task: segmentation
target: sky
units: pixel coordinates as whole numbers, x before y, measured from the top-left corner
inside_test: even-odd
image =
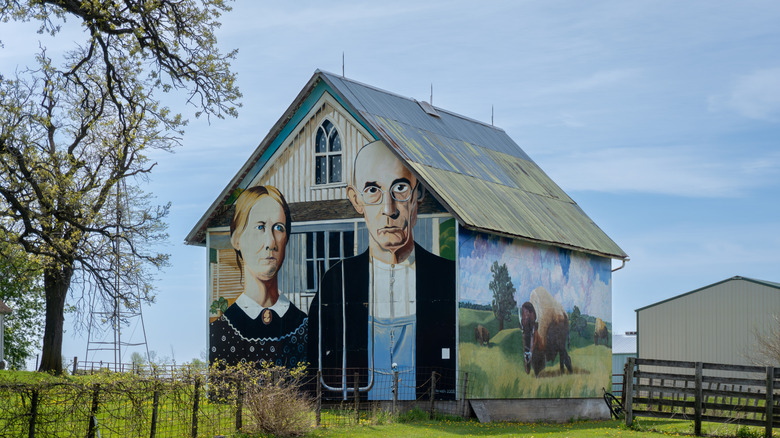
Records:
[[[612,318],[615,334],[636,329],[636,309],[737,275],[780,283],[780,38],[780,3],[773,1],[712,2],[706,1],[509,1],[281,2],[237,1],[222,19],[223,25],[217,33],[222,50],[239,49],[233,66],[244,98],[238,119],[191,119],[181,146],[173,153],[154,154],[157,165],[146,188],[161,203],[173,202],[169,222],[171,266],[159,275],[156,303],[143,309],[149,348],[180,363],[204,356],[206,347],[206,249],[183,245],[184,238],[246,160],[317,69],[341,73],[352,79],[408,97],[428,101],[433,86],[433,105],[488,123],[493,119],[631,258],[612,278]],[[35,24],[0,23],[0,68],[4,72],[30,64],[39,43],[53,51],[66,49],[83,37],[71,21],[56,40],[35,33]],[[85,356],[86,338],[67,322],[63,356]],[[194,110],[173,96],[165,101],[173,109],[191,117]]]

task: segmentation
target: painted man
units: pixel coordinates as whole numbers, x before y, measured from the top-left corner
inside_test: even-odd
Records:
[[[363,216],[370,237],[367,251],[333,266],[323,276],[319,292],[309,309],[309,361],[313,370],[322,369],[324,382],[328,387],[339,389],[344,397],[349,396],[346,387],[354,387],[354,372],[359,371],[359,384],[371,399],[392,399],[392,371],[399,372],[399,399],[415,399],[430,390],[429,380],[433,371],[452,377],[455,369],[455,268],[453,262],[432,254],[414,242],[413,233],[418,207],[425,192],[417,179],[382,140],[366,144],[359,152],[355,160],[352,180],[347,189],[348,198],[357,212]],[[438,398],[454,399],[454,379],[440,379],[437,385]]]

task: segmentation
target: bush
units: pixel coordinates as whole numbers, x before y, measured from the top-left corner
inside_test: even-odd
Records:
[[[235,392],[239,390],[243,393],[243,401],[245,416],[245,424],[241,431],[253,434],[257,433],[281,437],[296,437],[306,435],[313,428],[312,419],[314,403],[310,396],[303,389],[306,372],[305,366],[289,369],[284,367],[268,365],[258,369],[252,364],[240,364],[234,367],[220,366],[218,370],[212,369],[212,387],[217,397],[235,400]]]

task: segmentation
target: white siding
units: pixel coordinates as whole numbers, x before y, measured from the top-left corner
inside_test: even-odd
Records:
[[[329,95],[325,94],[290,135],[249,186],[270,184],[278,188],[285,197],[288,203],[328,200],[337,200],[346,199],[346,184],[351,177],[354,159],[359,149],[373,140],[369,133],[360,125]],[[315,185],[314,152],[317,129],[325,119],[334,124],[342,140],[342,183]]]
[[[773,321],[772,315],[780,312],[780,289],[742,279],[732,279],[639,311],[638,316],[638,351],[641,358],[736,364],[750,364],[749,355],[754,354],[755,330],[765,331]]]

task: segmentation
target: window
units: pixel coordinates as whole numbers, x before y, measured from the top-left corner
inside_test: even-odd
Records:
[[[305,290],[308,292],[315,292],[318,288],[318,280],[332,265],[344,258],[354,255],[354,233],[351,231],[319,231],[306,233],[306,254],[305,258],[306,262],[306,281]]]
[[[316,184],[324,184],[342,182],[342,148],[340,136],[334,125],[329,120],[324,120],[317,130],[315,142],[315,164]]]

